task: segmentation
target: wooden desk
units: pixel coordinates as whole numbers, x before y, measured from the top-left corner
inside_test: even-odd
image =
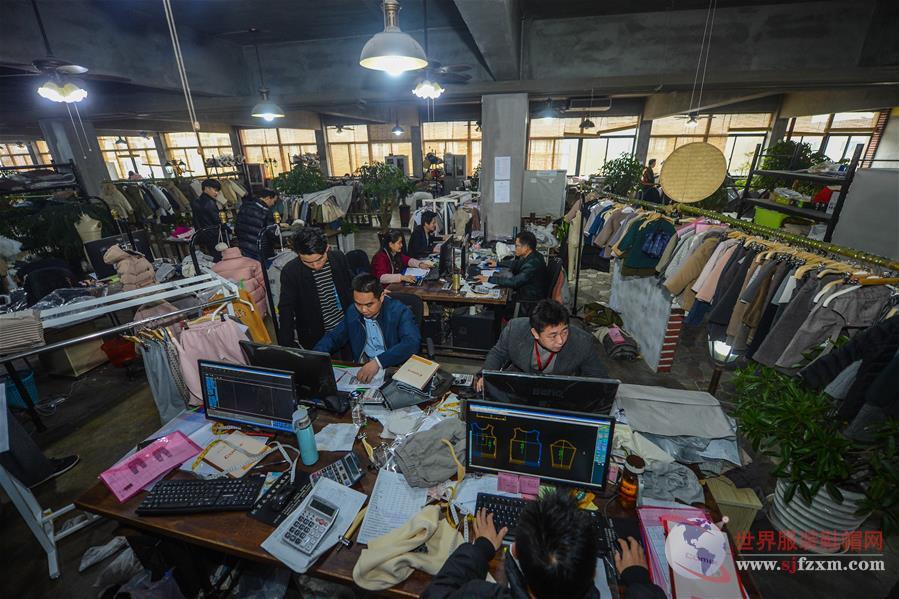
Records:
[[[141,517],[134,513],[145,494],[141,493],[124,504],[119,503],[102,482],[97,482],[74,503],[80,509],[115,520],[126,526],[169,537],[248,560],[279,566],[284,566],[259,546],[272,532],[273,528],[250,517],[244,512],[225,512],[167,516]],[[351,548],[338,551],[339,544],[325,554],[307,573],[311,575],[354,586],[352,573],[363,547],[355,543]],[[429,583],[432,576],[417,570],[400,585],[376,594],[387,597],[419,597]],[[321,452],[319,462],[312,467],[306,467],[299,463],[298,470],[310,472],[324,467],[337,460],[341,453]],[[370,496],[378,474],[366,469],[364,476],[354,488]],[[316,432],[330,423],[350,421],[349,412],[343,419],[321,411],[313,425]],[[505,582],[503,550],[491,561],[490,570],[496,580],[501,583]],[[373,446],[378,446],[382,427],[376,420],[369,420],[365,429]],[[633,511],[625,512],[614,498],[608,505],[607,515],[617,517],[636,517]],[[706,507],[716,521],[721,520],[720,512],[711,494],[705,487]],[[751,598],[760,598],[758,590],[748,573],[742,572],[741,578]],[[363,449],[357,445],[354,451],[362,464],[367,466],[369,462]],[[266,458],[266,462],[278,462],[281,454],[274,453]],[[176,471],[169,478],[191,478],[185,473]],[[614,579],[609,578],[614,596],[619,596]],[[597,505],[601,507],[604,502],[597,499]]]
[[[441,303],[468,304],[501,305],[505,305],[510,301],[511,293],[510,288],[497,288],[500,292],[500,298],[494,298],[477,295],[463,295],[450,289],[443,290],[445,282],[439,280],[435,281],[425,281],[418,285],[409,285],[401,283],[392,283],[386,288],[392,292],[408,294],[420,297],[423,301]]]

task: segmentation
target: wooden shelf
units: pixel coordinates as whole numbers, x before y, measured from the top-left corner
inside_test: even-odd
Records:
[[[766,176],[792,180],[800,180],[835,185],[833,184],[842,185],[846,180],[846,175],[842,174],[835,176],[818,174],[799,171],[771,170],[755,170],[753,176]]]
[[[788,205],[780,204],[766,199],[746,198],[744,202],[767,209],[776,211],[794,216],[805,218],[819,222],[829,222],[832,216],[825,212],[806,208],[800,208]]]

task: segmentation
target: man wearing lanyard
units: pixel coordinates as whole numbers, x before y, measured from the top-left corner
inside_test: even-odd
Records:
[[[582,376],[586,377],[605,378],[607,373],[596,350],[592,335],[578,328],[570,328],[568,310],[556,301],[546,299],[539,302],[529,317],[516,318],[510,321],[503,330],[498,341],[488,354],[484,364],[484,370],[502,370],[508,366],[512,369],[527,373]],[[481,392],[483,383],[479,376],[475,384],[475,389]]]

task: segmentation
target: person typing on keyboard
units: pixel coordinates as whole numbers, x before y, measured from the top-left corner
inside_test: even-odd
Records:
[[[485,581],[490,561],[500,547],[508,529],[495,530],[493,515],[481,510],[474,521],[474,543],[460,545],[448,559],[422,595],[423,599],[454,598],[527,598],[542,599],[561,596],[569,599],[601,597],[593,582],[597,565],[597,540],[588,515],[579,510],[573,497],[566,493],[553,493],[531,502],[522,510],[509,555],[504,560],[508,587]],[[664,599],[666,595],[661,588],[650,582],[645,557],[636,540],[618,540],[622,550],[614,555],[620,583],[628,588],[625,597],[640,599]]]

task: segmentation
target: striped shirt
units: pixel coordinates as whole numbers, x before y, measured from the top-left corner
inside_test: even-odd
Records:
[[[343,316],[338,300],[337,292],[334,283],[330,263],[326,261],[324,267],[318,271],[313,271],[313,276],[320,303],[323,324],[325,331],[329,331],[335,328],[340,322]]]

